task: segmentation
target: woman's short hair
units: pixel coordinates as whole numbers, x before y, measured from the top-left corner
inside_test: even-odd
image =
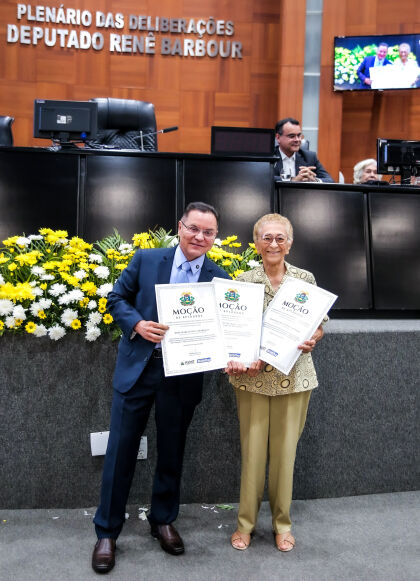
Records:
[[[254,226],[253,231],[253,239],[255,243],[258,239],[258,234],[260,228],[263,223],[272,222],[279,222],[287,226],[288,234],[288,239],[293,241],[293,228],[290,220],[286,217],[276,213],[267,214],[258,219]]]
[[[399,46],[399,50],[402,50],[400,49],[405,48],[409,54],[411,51],[411,46],[407,43],[401,43]]]
[[[376,160],[372,158],[371,158],[360,161],[354,166],[353,183],[355,184],[359,184],[361,183],[361,179],[364,171],[367,166],[373,164],[377,164]]]

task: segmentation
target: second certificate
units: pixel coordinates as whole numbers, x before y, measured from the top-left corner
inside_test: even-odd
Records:
[[[221,318],[225,346],[229,359],[234,359],[248,365],[259,358],[264,295],[264,285],[228,280],[214,277],[213,282],[215,286],[216,296]]]
[[[190,283],[192,284],[155,285],[159,322],[169,326],[162,343],[162,350],[165,375],[170,376],[200,372],[223,368],[226,364],[226,356],[221,339],[222,333],[216,303],[214,288],[212,283]]]

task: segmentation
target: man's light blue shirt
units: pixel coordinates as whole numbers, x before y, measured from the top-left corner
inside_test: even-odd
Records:
[[[189,262],[191,270],[188,270],[186,274],[187,274],[188,282],[193,283],[198,282],[200,275],[202,266],[205,258],[205,254],[191,261],[188,261],[184,254],[179,245],[178,245],[175,252],[170,278],[170,284],[173,284],[177,277],[177,273],[181,266],[185,262]]]

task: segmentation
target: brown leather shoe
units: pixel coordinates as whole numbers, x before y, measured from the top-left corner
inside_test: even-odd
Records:
[[[116,543],[115,539],[109,538],[103,538],[99,539],[95,545],[94,550],[92,556],[92,567],[96,573],[106,573],[112,570],[115,564],[115,553]]]
[[[173,555],[179,555],[185,552],[184,545],[182,539],[179,534],[175,528],[172,524],[159,524],[151,523],[151,533],[153,537],[159,539],[162,549],[169,553]]]

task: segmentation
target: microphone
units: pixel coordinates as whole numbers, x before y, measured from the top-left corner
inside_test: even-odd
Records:
[[[152,136],[156,135],[160,133],[166,133],[178,130],[178,126],[174,126],[162,129],[155,132],[150,132],[144,133],[141,129],[140,132],[140,136],[138,137],[133,137],[136,142],[140,141],[140,150],[144,152],[144,136]]]
[[[164,133],[171,132],[177,130],[178,130],[178,126],[171,126],[173,127],[166,128],[159,131],[156,133]]]

